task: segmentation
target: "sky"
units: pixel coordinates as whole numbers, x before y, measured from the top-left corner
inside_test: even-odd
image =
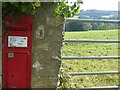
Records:
[[[118,6],[120,7],[120,3],[119,2],[119,6],[118,3],[120,0],[83,0],[83,5],[82,3],[80,9],[86,9],[84,10],[91,9],[104,10],[118,10]],[[75,0],[69,0],[72,1],[77,1]]]

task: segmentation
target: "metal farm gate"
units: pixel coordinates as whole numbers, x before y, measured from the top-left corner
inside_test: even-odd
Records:
[[[72,60],[80,60],[89,59],[87,60],[96,59],[119,59],[120,57],[120,56],[62,56],[63,61],[64,60],[69,60],[67,59]],[[67,39],[68,40],[64,40],[64,42],[68,42],[77,43],[75,42],[79,43],[78,42],[82,43],[80,42],[85,43],[120,43],[120,40],[81,40]],[[112,23],[117,23],[118,25],[119,21],[117,20],[101,20],[87,19],[78,19],[68,18],[67,17],[66,22],[97,22]],[[69,72],[70,75],[94,75],[109,74],[115,74],[119,75],[120,73],[119,69],[118,71],[113,71],[99,72]],[[81,90],[91,89],[89,90],[98,89],[103,89],[101,90],[106,89],[108,90],[113,89],[111,90],[116,89],[118,89],[116,90],[120,89],[120,86],[106,86],[102,87],[97,87],[83,88],[76,89],[74,90],[79,90],[83,89]]]

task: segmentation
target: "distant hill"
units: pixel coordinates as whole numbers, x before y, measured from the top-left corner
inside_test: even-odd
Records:
[[[89,10],[82,10],[81,9],[80,14],[74,16],[76,17],[84,19],[118,19],[118,11],[114,11],[100,10],[91,9]]]
[[[96,30],[105,30],[114,29],[118,29],[118,24],[116,23],[111,23],[97,22],[88,22],[90,23],[84,22],[71,22],[67,23],[65,27],[65,31],[81,31]],[[81,10],[80,14],[74,16],[74,18],[87,19],[109,19],[110,21],[110,19],[114,20],[118,20],[118,13],[120,13],[120,12],[116,11],[112,11],[100,10],[96,10],[90,9],[92,10]]]
[[[105,30],[114,29],[118,29],[118,24],[116,23],[111,23],[97,22],[88,22],[90,23],[84,22],[68,22],[65,27],[65,31],[82,31],[97,30]],[[74,18],[87,19],[107,19],[111,20],[109,19],[116,20],[118,19],[118,12],[120,15],[120,12],[116,11],[112,11],[100,10],[96,10],[90,9],[92,10],[81,10],[80,14],[74,16]]]

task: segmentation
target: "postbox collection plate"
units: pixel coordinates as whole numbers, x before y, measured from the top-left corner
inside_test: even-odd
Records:
[[[14,58],[14,53],[13,52],[9,52],[8,54],[8,58]]]
[[[8,36],[8,47],[27,47],[28,39],[28,37],[24,36]]]

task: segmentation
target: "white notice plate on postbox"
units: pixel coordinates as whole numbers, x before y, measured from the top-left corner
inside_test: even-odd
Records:
[[[8,36],[8,47],[27,47],[28,37],[22,36]]]

